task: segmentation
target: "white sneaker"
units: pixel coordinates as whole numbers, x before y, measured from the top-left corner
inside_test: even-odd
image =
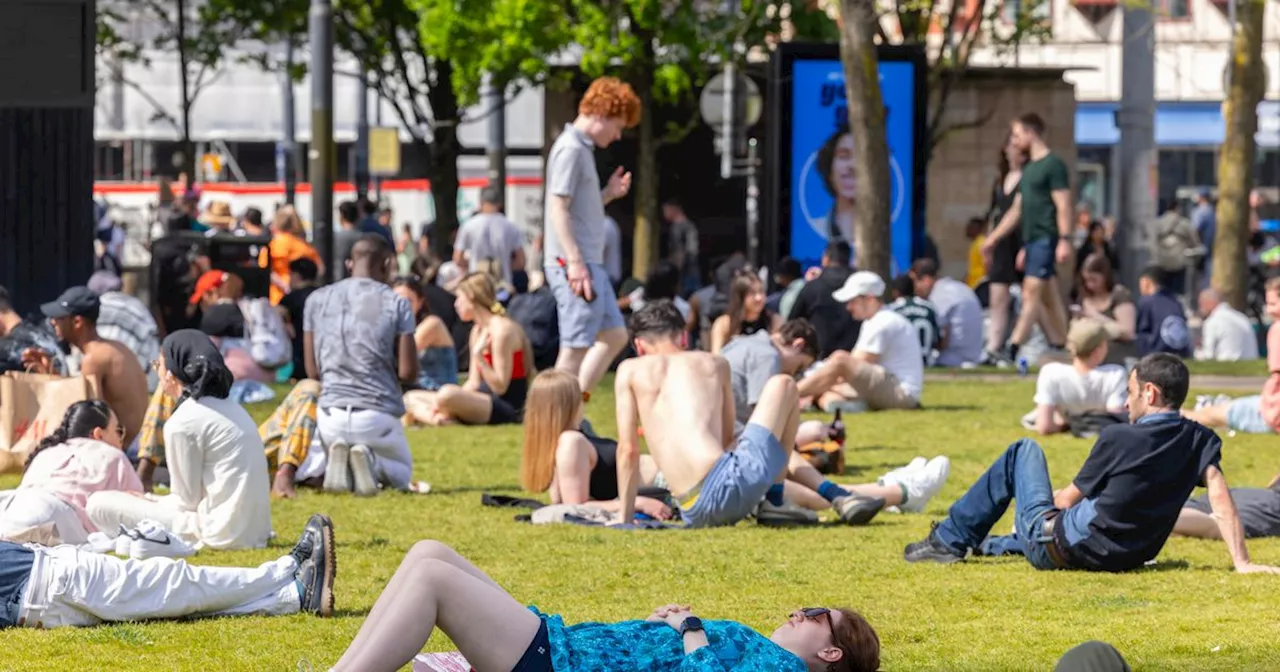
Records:
[[[1038,411],[1037,410],[1033,410],[1021,417],[1020,422],[1021,426],[1025,429],[1032,430],[1036,428],[1037,415]]]
[[[349,462],[350,470],[356,496],[365,497],[376,495],[378,491],[378,484],[373,474],[373,455],[367,446],[358,444],[350,448]]]
[[[130,545],[132,540],[131,535],[131,531],[122,524],[120,524],[114,542],[114,553],[121,556],[128,557],[130,552]]]
[[[154,521],[144,520],[130,533],[130,541],[129,557],[139,560],[158,557],[175,558],[184,558],[195,554],[195,549],[180,538],[172,535],[162,526]]]
[[[324,477],[323,489],[328,492],[348,492],[352,489],[349,465],[350,448],[346,443],[336,442],[327,447],[327,465]]]
[[[898,484],[909,473],[921,470],[926,466],[927,462],[926,458],[917,456],[906,465],[888,472],[878,479],[877,484],[884,485],[889,483]]]
[[[922,512],[930,501],[940,490],[949,476],[950,462],[947,457],[943,456],[929,460],[923,469],[906,474],[899,482],[907,490],[907,501],[898,507],[904,512]]]

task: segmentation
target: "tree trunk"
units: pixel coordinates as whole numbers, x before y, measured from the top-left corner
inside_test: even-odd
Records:
[[[432,243],[432,248],[441,261],[452,258],[454,235],[459,227],[458,206],[459,176],[457,164],[460,148],[457,132],[459,113],[457,99],[452,87],[452,66],[447,60],[435,60],[433,64],[436,76],[429,89],[428,98],[436,124],[433,130],[431,189],[435,212]]]
[[[188,189],[192,188],[198,179],[194,169],[197,164],[194,154],[194,144],[191,139],[191,113],[192,103],[189,85],[189,59],[186,40],[186,0],[176,0],[176,45],[179,63],[181,130],[181,149],[182,159],[180,170],[186,173],[188,181],[186,187]]]
[[[654,61],[652,42],[644,31],[637,30],[637,35],[642,38],[644,46],[644,58],[631,82],[641,101],[641,117],[637,131],[638,137],[637,163],[633,170],[634,188],[634,223],[631,277],[645,278],[659,258],[658,231],[658,192],[659,182],[656,154],[659,144],[654,132],[653,105],[653,81],[651,65]]]
[[[879,82],[877,54],[874,39],[878,17],[870,0],[840,0],[841,35],[840,50],[844,69],[849,123],[855,146],[855,168],[857,176],[857,219],[855,226],[856,265],[859,269],[875,272],[888,281],[891,268],[889,200],[891,196],[890,167],[886,135],[884,106]]]
[[[1252,171],[1256,153],[1257,108],[1265,86],[1261,56],[1265,7],[1263,0],[1231,0],[1237,2],[1238,23],[1231,51],[1231,83],[1223,109],[1226,126],[1218,170],[1218,201],[1216,209],[1217,226],[1214,247],[1212,285],[1237,309],[1244,310],[1248,283],[1247,248],[1250,233],[1250,216],[1248,200],[1253,184]]]

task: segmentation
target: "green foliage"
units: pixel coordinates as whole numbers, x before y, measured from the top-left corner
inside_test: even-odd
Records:
[[[272,525],[278,536],[267,549],[229,552],[202,551],[190,561],[195,565],[256,566],[286,554],[310,513],[325,512],[334,519],[338,560],[335,617],[245,617],[58,630],[9,629],[0,668],[34,672],[107,669],[242,672],[331,668],[354,637],[406,551],[419,539],[434,538],[451,545],[513,593],[516,599],[565,616],[567,622],[643,618],[661,603],[689,603],[702,618],[733,618],[768,634],[797,606],[848,605],[862,612],[879,632],[884,670],[970,672],[1050,670],[1064,650],[1090,638],[1112,642],[1137,670],[1243,671],[1280,669],[1274,617],[1276,577],[1233,575],[1223,542],[1173,538],[1152,568],[1120,575],[1034,571],[1021,558],[979,559],[947,567],[907,565],[901,558],[903,546],[922,537],[1009,442],[1025,435],[1017,419],[1031,407],[1034,381],[1008,376],[996,381],[927,382],[923,410],[849,416],[848,468],[840,483],[867,482],[919,455],[952,457],[951,479],[923,514],[882,514],[866,528],[831,524],[805,529],[769,529],[747,522],[731,528],[692,531],[628,532],[572,526],[535,526],[511,520],[519,511],[481,507],[479,492],[519,495],[520,427],[455,427],[409,431],[415,478],[433,482],[435,493],[424,496],[384,493],[366,500],[302,490],[298,499],[272,502]],[[1223,467],[1233,487],[1262,487],[1280,465],[1280,446],[1272,436],[1224,436]],[[1043,440],[1054,485],[1067,484],[1089,453],[1092,442],[1059,436]],[[612,381],[606,377],[586,411],[598,431],[614,437]],[[1260,563],[1280,563],[1280,539],[1248,540],[1251,556]],[[425,648],[431,651],[451,650],[451,643],[438,631]],[[1265,363],[1255,361],[1248,372],[1265,377]],[[17,476],[4,476],[0,488],[17,487]],[[269,408],[249,408],[260,422]],[[1009,531],[1009,515],[992,532]]]

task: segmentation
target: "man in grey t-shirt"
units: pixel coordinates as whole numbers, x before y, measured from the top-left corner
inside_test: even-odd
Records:
[[[915,293],[918,298],[927,299],[936,309],[938,326],[941,331],[939,335],[939,354],[934,364],[943,367],[958,367],[968,364],[976,364],[982,360],[984,347],[984,318],[981,304],[975,293],[964,283],[949,277],[939,277],[937,263],[930,259],[920,259],[913,263],[910,275],[914,282]]]
[[[546,170],[544,260],[546,277],[557,304],[560,344],[556,368],[576,375],[586,397],[628,341],[626,328],[604,262],[606,239],[605,204],[628,194],[632,177],[619,166],[601,191],[593,148],[608,146],[620,138],[623,130],[639,123],[640,101],[630,86],[610,76],[594,80],[582,99],[575,122],[566,125],[549,152]]]
[[[408,302],[388,286],[395,254],[385,239],[376,234],[366,234],[353,246],[350,278],[315,291],[306,302],[304,313],[304,358],[308,377],[321,382],[322,388],[318,404],[317,433],[326,453],[324,488],[330,491],[355,490],[358,495],[376,495],[379,484],[401,490],[410,489],[412,462],[401,418],[405,412],[400,385],[413,383],[418,377],[418,362],[414,341],[415,318]],[[300,478],[316,475],[300,472]],[[309,472],[305,462],[301,470]]]
[[[513,270],[524,270],[525,261],[524,246],[525,238],[521,230],[502,213],[502,190],[487,186],[482,192],[480,211],[461,226],[455,241],[453,257],[453,262],[466,272],[485,271],[502,281],[511,283]]]
[[[812,365],[819,353],[816,332],[805,319],[797,319],[785,323],[776,334],[760,331],[748,336],[735,337],[722,349],[721,354],[730,364],[730,381],[735,403],[735,431],[740,431],[748,421],[769,379],[780,373],[792,376]]]
[[[333,249],[334,256],[332,266],[334,280],[341,280],[351,276],[345,262],[350,260],[353,247],[363,234],[357,228],[359,213],[357,205],[354,201],[345,201],[338,205],[340,229],[334,232]]]

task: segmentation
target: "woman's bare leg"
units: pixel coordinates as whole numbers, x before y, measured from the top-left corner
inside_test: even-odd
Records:
[[[445,385],[437,392],[435,401],[438,412],[464,424],[479,425],[487,424],[492,414],[492,398],[488,395],[455,385]]]
[[[412,390],[404,393],[403,400],[406,410],[406,426],[413,424],[428,424],[428,419],[434,416],[436,408],[436,392],[421,390]]]
[[[1003,349],[1009,330],[1009,314],[1011,303],[1010,285],[1002,283],[990,283],[988,287],[989,291],[989,319],[986,350],[992,353],[1000,353]]]
[[[376,672],[398,670],[419,653],[437,624],[477,670],[510,670],[518,662],[540,627],[540,620],[516,601],[481,571],[443,544],[428,541],[415,544],[378,600],[355,639],[334,669]]]

